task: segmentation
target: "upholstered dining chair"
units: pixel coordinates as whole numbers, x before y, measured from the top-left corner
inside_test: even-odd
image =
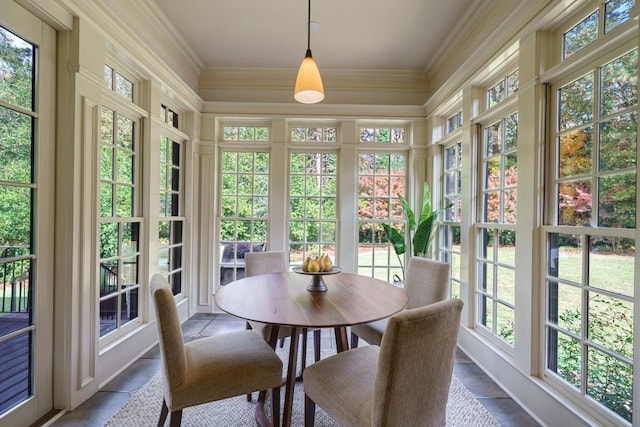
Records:
[[[450,269],[450,264],[426,258],[416,257],[411,257],[408,262],[406,275],[405,290],[408,295],[408,304],[406,309],[416,308],[444,300],[448,297]],[[387,319],[383,319],[378,321],[360,325],[355,325],[351,327],[351,347],[354,348],[358,346],[359,337],[363,339],[369,344],[380,345],[385,328],[387,324]]]
[[[446,426],[446,407],[454,363],[462,304],[460,299],[449,299],[426,306],[402,311],[390,318],[380,346],[372,345],[349,350],[327,358],[308,367],[304,372],[303,381],[305,393],[305,427],[314,426],[316,404],[341,425],[353,427],[365,426],[369,427],[418,426],[425,427]]]
[[[280,414],[280,391],[283,363],[273,350],[261,337],[250,331],[231,332],[211,337],[198,339],[185,344],[174,297],[165,277],[160,274],[154,274],[150,282],[150,288],[155,307],[162,363],[164,388],[163,402],[158,425],[163,426],[169,412],[171,427],[181,425],[182,412],[185,408],[252,392],[271,389],[273,425],[278,425]]]
[[[281,251],[266,251],[264,252],[250,252],[245,254],[245,276],[248,277],[263,274],[287,272],[286,254]],[[261,335],[265,341],[269,342],[272,328],[271,325],[251,321],[247,321],[247,328],[255,331]],[[320,357],[321,331],[317,329],[313,331],[314,335],[314,359],[317,363]],[[307,338],[307,330],[303,328],[302,335],[302,370],[303,372],[306,364]],[[279,327],[278,338],[281,342],[287,337],[290,337],[292,330],[288,327]],[[276,342],[274,342],[269,344],[275,349]],[[250,394],[248,398],[250,401]]]

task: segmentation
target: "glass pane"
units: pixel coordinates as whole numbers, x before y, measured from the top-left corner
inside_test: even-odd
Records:
[[[519,86],[519,70],[517,70],[508,76],[506,81],[507,87],[507,96],[508,96],[514,93],[518,90]]]
[[[505,151],[515,150],[517,147],[518,118],[518,114],[516,113],[509,116],[504,119],[505,145]]]
[[[256,130],[256,141],[263,141],[268,142],[270,133],[268,127],[257,127]]]
[[[514,269],[497,266],[497,298],[511,304],[515,304],[515,271]]]
[[[245,127],[241,126],[240,128],[239,126],[239,140],[242,141],[254,141],[255,139],[255,131],[254,127]]]
[[[226,140],[238,140],[238,128],[233,126],[225,126],[223,132],[224,134],[223,139]]]
[[[29,374],[32,369],[32,332],[26,332],[0,343],[0,360],[8,361],[0,371],[0,390],[7,391],[11,393],[3,393],[3,398],[0,404],[0,413],[4,412],[15,405],[25,400],[33,394],[31,383],[32,379]]]
[[[376,129],[375,134],[375,138],[376,142],[389,143],[391,139],[390,130],[388,129]]]
[[[132,184],[134,181],[134,155],[127,151],[119,149],[116,150],[117,158],[117,181],[121,183],[125,183]]]
[[[105,63],[104,67],[104,71],[103,76],[105,84],[105,87],[110,90],[114,89],[113,88],[113,69],[107,65]]]
[[[102,145],[101,149],[100,168],[100,178],[104,180],[113,180],[113,147],[106,145]]]
[[[479,296],[480,302],[479,309],[479,320],[480,324],[485,326],[489,331],[493,332],[493,300],[485,296]]]
[[[497,104],[503,100],[505,96],[506,89],[504,80],[495,85],[495,86],[488,90],[488,106],[491,107]]]
[[[122,242],[121,255],[125,256],[139,253],[139,223],[133,222],[131,223],[122,223]]]
[[[549,275],[558,278],[576,283],[582,283],[582,255],[583,243],[580,235],[560,234],[550,234],[549,239]]]
[[[550,314],[550,321],[555,321],[558,326],[577,335],[581,335],[582,309],[582,293],[580,289],[571,285],[561,284],[557,284],[557,300],[556,302],[557,312]]]
[[[606,116],[637,104],[637,70],[638,53],[637,49],[601,67],[601,116]]]
[[[360,142],[374,142],[374,129],[372,128],[362,128],[360,131]]]
[[[598,198],[599,202],[598,211],[598,225],[603,227],[626,228],[635,228],[636,218],[636,177],[635,173],[602,177],[598,179],[599,194]]]
[[[116,73],[115,86],[116,84],[115,91],[124,98],[130,101],[133,101],[133,83],[128,80],[124,77],[118,73]]]
[[[0,188],[0,245],[4,245],[0,249],[4,249],[9,245],[13,252],[16,247],[20,247],[29,248],[31,243],[32,229],[32,189],[23,187],[14,187],[3,185]]]
[[[570,384],[578,388],[580,387],[582,378],[581,359],[582,352],[580,343],[571,337],[559,332],[557,334],[557,351],[556,358],[549,360],[558,365],[557,366],[557,371],[558,375]]]
[[[33,136],[32,129],[32,118],[27,115],[19,113],[4,107],[0,106],[0,162],[2,166],[0,169],[0,181],[7,181],[25,183],[32,183],[32,162],[33,164],[32,143]],[[2,89],[2,79],[0,76],[0,92]],[[0,67],[0,74],[2,70]]]
[[[634,264],[635,242],[633,239],[614,238],[606,237],[590,237],[589,264],[589,286],[602,289],[613,292],[632,297],[634,296]]]
[[[485,157],[491,156],[499,153],[503,150],[502,141],[502,121],[493,124],[485,128]]]
[[[117,134],[117,138],[118,146],[128,150],[134,151],[134,122],[128,118],[118,115],[117,120],[118,125]]]
[[[114,111],[102,106],[101,109],[101,141],[103,144],[107,144],[114,145]]]
[[[634,168],[636,164],[637,138],[637,112],[632,112],[612,118],[600,124],[600,145],[598,151],[600,156],[599,171],[610,171]]]
[[[509,344],[514,346],[514,318],[515,314],[513,309],[502,304],[497,304],[497,335]]]
[[[34,47],[24,40],[4,28],[0,27],[0,76],[0,99],[9,104],[31,111],[33,106]]]
[[[572,55],[597,39],[598,29],[598,11],[595,11],[563,35],[563,48],[564,52],[563,56],[564,60]]]
[[[30,286],[31,280],[31,260],[25,259],[4,263],[0,263],[0,311],[2,319],[0,333],[2,335],[27,327],[31,324],[31,313],[32,311],[30,294],[31,290]],[[16,255],[20,255],[20,248],[11,248]],[[5,255],[9,255],[7,252],[10,248],[4,248]]]
[[[121,326],[138,317],[138,298],[139,288],[135,288],[124,292],[121,296]]]
[[[593,130],[591,126],[586,128],[575,130],[560,136],[559,145],[559,170],[558,174],[560,178],[582,175],[591,173],[592,169],[592,142]]]
[[[129,217],[133,216],[134,193],[132,187],[123,185],[116,185],[116,216],[123,217]]]
[[[625,301],[591,292],[589,293],[588,328],[588,338],[592,341],[603,346],[605,348],[633,360],[633,304]]]
[[[635,0],[610,0],[605,3],[605,33],[610,31],[625,22],[629,19],[629,10],[633,8],[635,4]]]
[[[117,326],[116,322],[118,307],[118,298],[117,293],[116,295],[107,299],[100,301],[100,337],[101,337],[115,330]]]
[[[586,225],[590,224],[592,207],[592,194],[590,181],[575,181],[570,183],[563,183],[559,184],[558,195],[558,225]]]
[[[632,421],[633,389],[633,368],[629,365],[596,349],[590,347],[588,350],[588,365],[587,394],[599,402],[619,415],[629,423]]]
[[[132,257],[127,257],[122,260],[122,288],[130,288],[128,287],[139,285],[138,272],[138,256]]]
[[[563,130],[573,128],[589,122],[593,120],[593,105],[594,93],[593,84],[594,82],[593,73],[589,73],[571,83],[570,83],[559,89],[558,94],[559,101],[560,121],[559,130]]]

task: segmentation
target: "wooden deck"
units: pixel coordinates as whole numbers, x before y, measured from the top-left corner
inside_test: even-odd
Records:
[[[0,344],[0,413],[19,402],[27,398],[31,395],[31,384],[30,377],[31,365],[30,361],[31,357],[30,332],[25,332]],[[0,336],[19,330],[29,325],[29,313],[6,313],[0,315]]]

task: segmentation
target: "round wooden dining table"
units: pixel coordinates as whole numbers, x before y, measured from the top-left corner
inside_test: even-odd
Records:
[[[299,336],[302,329],[335,328],[336,348],[338,352],[348,350],[346,326],[367,323],[388,317],[404,309],[409,301],[404,290],[381,280],[359,275],[342,272],[338,274],[322,276],[327,288],[325,292],[314,292],[306,290],[311,278],[307,275],[288,272],[252,276],[238,280],[224,286],[216,292],[214,299],[216,305],[222,310],[237,317],[273,325],[271,344],[275,345],[279,325],[292,327],[288,365],[285,384],[285,398],[282,421],[282,426],[290,426],[297,364]]]

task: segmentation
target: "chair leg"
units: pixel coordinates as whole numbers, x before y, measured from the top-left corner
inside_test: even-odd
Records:
[[[170,427],[180,427],[181,425],[182,414],[182,410],[177,410],[179,411],[172,412],[170,418]]]
[[[321,330],[318,329],[313,332],[314,334],[314,359],[316,363],[320,360],[321,338]]]
[[[305,392],[305,407],[304,411],[305,419],[305,427],[314,427],[315,417],[315,406],[316,406],[315,402],[308,397]]]
[[[252,393],[248,393],[246,396],[247,403],[248,402],[252,402]],[[252,328],[249,322],[247,320],[245,327],[246,330],[252,330]]]
[[[168,414],[168,408],[166,404],[166,401],[163,399],[160,416],[158,423],[158,427],[163,427]]]
[[[299,379],[300,378],[301,378],[306,368],[306,363],[307,345],[308,329],[303,327],[302,331],[302,335],[301,364],[301,370]]]
[[[355,333],[351,332],[351,348],[353,349],[358,347],[358,344],[359,338]]]
[[[279,344],[280,348],[283,348],[284,346],[285,338],[283,337],[281,338],[280,339]]]
[[[273,388],[271,392],[272,416],[272,426],[276,427],[280,425],[280,386],[278,386]]]

